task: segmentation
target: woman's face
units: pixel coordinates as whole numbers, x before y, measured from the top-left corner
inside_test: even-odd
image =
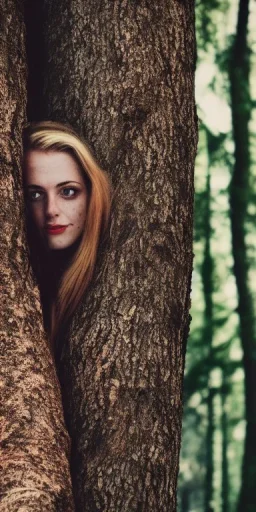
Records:
[[[86,185],[81,171],[75,159],[68,153],[55,150],[44,150],[34,149],[29,151],[25,154],[24,165],[24,178],[26,194],[30,214],[32,218],[40,236],[49,249],[64,249],[70,247],[79,237],[84,229],[86,217],[87,203],[87,194]]]

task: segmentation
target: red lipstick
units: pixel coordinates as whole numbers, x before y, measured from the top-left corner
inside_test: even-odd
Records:
[[[45,228],[48,234],[55,235],[60,234],[64,232],[68,226],[54,225],[49,225]]]

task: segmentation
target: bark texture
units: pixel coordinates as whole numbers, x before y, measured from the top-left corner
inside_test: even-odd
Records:
[[[42,326],[42,318],[38,292],[29,271],[23,219],[23,200],[20,163],[22,154],[21,131],[24,123],[26,102],[26,88],[25,33],[23,19],[23,2],[12,0],[6,1],[0,0],[1,21],[0,58],[0,118],[1,200],[0,261],[1,281],[0,396],[0,511],[73,511],[69,464],[70,440],[64,424],[60,389],[53,362],[47,344]]]
[[[165,0],[150,3],[146,1],[102,0],[98,2],[77,0],[73,2],[44,0],[44,43],[47,68],[44,85],[44,117],[69,122],[85,136],[94,148],[98,158],[111,175],[115,190],[110,235],[100,252],[94,279],[81,307],[75,316],[58,364],[67,424],[72,440],[72,475],[77,510],[94,512],[176,511],[176,489],[182,420],[182,388],[185,348],[189,327],[190,287],[193,255],[192,250],[193,174],[197,137],[197,127],[194,99],[195,46],[193,1]]]

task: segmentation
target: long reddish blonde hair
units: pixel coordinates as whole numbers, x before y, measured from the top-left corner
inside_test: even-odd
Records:
[[[61,325],[72,315],[79,303],[93,275],[100,238],[107,228],[110,213],[112,188],[108,176],[100,167],[93,156],[88,146],[82,138],[78,136],[72,128],[59,122],[47,121],[31,123],[25,128],[23,136],[24,154],[28,151],[33,149],[65,151],[72,155],[79,164],[80,168],[85,174],[85,179],[89,185],[87,215],[82,238],[70,264],[63,274],[57,292],[57,298],[50,308],[50,316],[48,329],[52,350]],[[35,266],[40,287],[40,257],[36,252],[35,241],[31,229],[31,219],[27,223],[29,245],[32,257],[38,262]]]

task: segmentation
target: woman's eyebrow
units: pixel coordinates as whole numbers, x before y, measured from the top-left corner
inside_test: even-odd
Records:
[[[60,187],[71,183],[75,183],[81,185],[81,183],[71,180],[67,181],[65,181],[60,183],[56,185],[56,187]],[[28,190],[29,189],[31,188],[38,189],[42,189],[44,188],[38,185],[32,184],[31,185],[27,185]]]
[[[31,188],[36,189],[43,189],[43,187],[37,185],[31,184],[32,185],[27,185],[26,188],[29,189]]]
[[[75,183],[79,184],[81,183],[71,180],[67,181],[65,181],[60,183],[56,185],[58,187],[69,184],[70,183]]]

